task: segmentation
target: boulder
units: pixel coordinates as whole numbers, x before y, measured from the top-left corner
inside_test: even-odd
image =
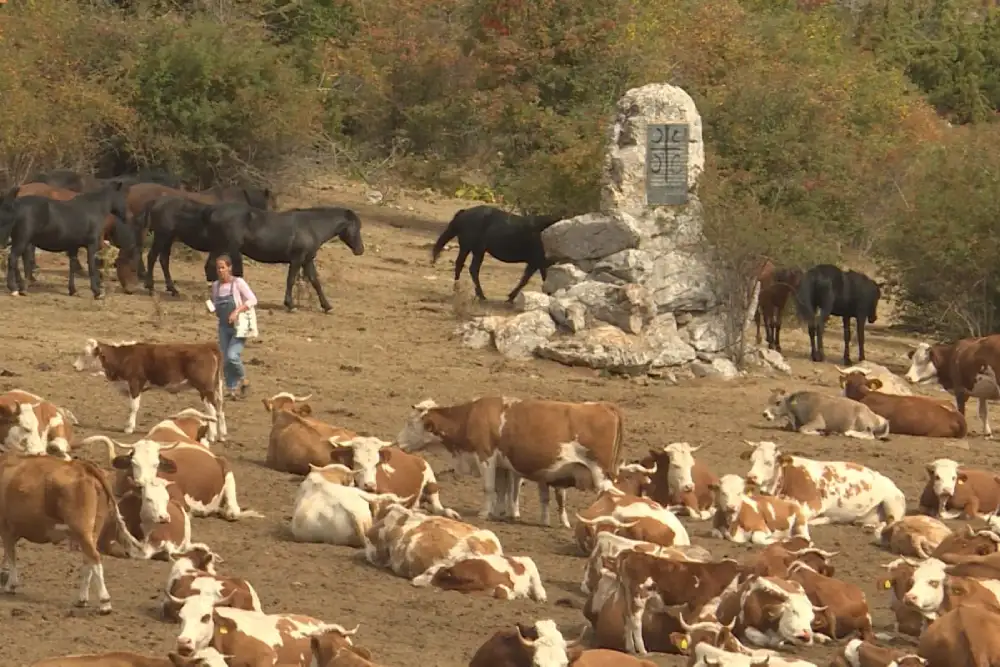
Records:
[[[519,311],[524,312],[539,310],[547,312],[550,310],[552,299],[547,295],[539,292],[531,291],[521,291],[515,298],[513,304]]]
[[[691,369],[696,377],[718,377],[722,379],[729,380],[735,379],[740,375],[739,371],[733,362],[725,358],[720,357],[714,359],[710,362],[696,361],[691,364]]]
[[[590,213],[561,221],[551,226],[542,233],[542,239],[546,255],[550,260],[575,262],[602,258],[626,249],[635,247],[640,240],[640,234],[632,217],[628,214],[616,213]]]
[[[627,333],[639,333],[645,324],[656,315],[656,308],[648,291],[639,285],[631,283],[620,285],[588,280],[561,291],[553,295],[555,299],[576,301],[584,306],[589,317],[618,327]]]
[[[464,346],[474,349],[480,349],[493,346],[493,336],[496,329],[506,319],[499,316],[485,316],[464,322],[454,329],[453,335],[460,338]]]
[[[507,319],[496,326],[493,335],[493,341],[498,351],[505,357],[509,359],[528,359],[532,358],[536,350],[548,340],[556,331],[556,326],[548,312],[540,310],[531,310]]]
[[[646,373],[651,368],[654,355],[641,338],[627,334],[617,327],[609,325],[601,325],[583,331],[571,337],[554,338],[540,346],[537,351],[538,356],[572,366],[584,366],[620,374],[635,375]]]
[[[555,293],[560,290],[568,288],[587,279],[587,273],[571,263],[555,264],[547,269],[547,276],[543,284],[543,292],[550,295]]]
[[[723,351],[727,348],[728,342],[727,328],[724,314],[718,313],[695,315],[691,320],[682,330],[682,336],[696,351],[714,353]]]

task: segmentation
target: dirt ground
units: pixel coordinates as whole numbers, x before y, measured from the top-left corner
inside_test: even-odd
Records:
[[[437,232],[461,202],[401,200],[396,208],[367,206],[360,188],[324,186],[295,193],[282,206],[321,202],[352,205],[363,218],[367,253],[357,258],[337,242],[323,249],[319,267],[334,312],[323,315],[310,291],[299,290],[300,309],[291,315],[282,309],[284,267],[250,264],[246,275],[261,300],[260,335],[244,352],[254,392],[249,400],[226,404],[232,441],[214,447],[234,463],[241,504],[267,516],[233,523],[211,518],[193,519],[194,539],[207,542],[227,560],[220,571],[250,578],[268,612],[299,612],[360,629],[356,639],[387,667],[464,665],[496,628],[552,617],[571,638],[585,625],[580,610],[555,604],[561,599],[583,602],[578,587],[585,561],[574,553],[571,530],[537,526],[537,495],[526,485],[522,525],[490,524],[508,552],[535,558],[548,593],[549,603],[508,602],[412,587],[408,581],[367,565],[358,551],[347,548],[292,543],[285,533],[299,479],[263,468],[270,421],[259,400],[282,390],[314,394],[314,412],[329,422],[390,439],[397,433],[412,404],[429,397],[445,405],[492,392],[568,400],[611,400],[624,407],[629,460],[677,439],[703,446],[698,455],[720,474],[747,472],[738,455],[747,440],[774,439],[789,451],[824,459],[860,461],[890,476],[914,503],[925,478],[922,465],[942,455],[987,468],[997,465],[996,445],[981,438],[975,417],[967,448],[944,441],[896,436],[886,443],[802,436],[778,431],[760,415],[772,387],[837,389],[834,366],[807,362],[808,342],[802,331],[786,328],[786,353],[795,371],[792,378],[753,376],[731,382],[689,379],[674,387],[664,382],[602,378],[591,370],[567,368],[551,362],[509,363],[493,352],[465,350],[451,335],[471,288],[466,274],[456,299],[450,278],[454,249],[447,250],[437,267],[429,265],[429,250]],[[72,371],[71,364],[87,337],[165,341],[214,340],[215,324],[202,305],[207,295],[200,263],[175,259],[172,269],[183,296],[155,301],[144,293],[129,296],[112,289],[104,302],[66,295],[65,260],[40,252],[41,282],[26,298],[2,297],[3,371],[0,389],[25,388],[73,410],[81,422],[80,437],[101,432],[131,443],[121,432],[127,413],[126,401],[101,379]],[[106,559],[106,575],[115,610],[110,616],[72,609],[81,558],[61,546],[21,544],[22,587],[14,597],[0,597],[0,615],[6,639],[0,646],[0,665],[24,665],[50,655],[124,649],[161,655],[172,648],[178,628],[157,619],[154,610],[169,568],[167,563]],[[890,624],[886,595],[872,583],[891,556],[871,544],[871,536],[854,527],[816,527],[812,534],[820,547],[841,552],[835,560],[840,575],[865,589],[879,630]],[[444,454],[428,455],[443,485],[442,500],[475,523],[482,492],[478,479],[457,476]],[[902,372],[911,343],[878,325],[870,328],[868,358]],[[181,408],[199,405],[195,394],[147,393],[138,418],[141,431]],[[481,280],[488,295],[501,301],[521,272],[488,259]],[[719,556],[740,555],[747,550],[707,537],[708,522],[687,523],[694,541]],[[825,666],[833,650],[810,649],[797,654]],[[832,359],[840,355],[839,327],[835,322],[827,344]],[[589,494],[569,493],[573,511],[593,501]],[[658,665],[683,665],[677,656],[655,656]],[[98,450],[82,454],[107,464]]]

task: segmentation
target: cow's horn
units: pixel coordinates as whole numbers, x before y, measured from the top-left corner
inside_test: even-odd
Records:
[[[167,596],[173,603],[183,605],[186,601],[187,598],[179,598],[174,596],[169,592],[165,592]]]
[[[300,397],[296,396],[293,394],[291,395],[292,399],[296,402],[303,402],[309,400],[313,395],[311,392],[310,394]]]
[[[179,442],[176,442],[169,445],[162,445],[161,444],[159,452],[167,451],[171,450],[177,447],[181,444],[183,444]]]

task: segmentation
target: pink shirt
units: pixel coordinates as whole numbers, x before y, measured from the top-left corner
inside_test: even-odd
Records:
[[[245,302],[248,307],[254,307],[257,303],[257,298],[245,280],[241,277],[236,277],[228,283],[222,283],[218,280],[213,282],[212,287],[212,301],[214,302],[220,297],[228,296],[232,294],[236,307],[240,307]]]

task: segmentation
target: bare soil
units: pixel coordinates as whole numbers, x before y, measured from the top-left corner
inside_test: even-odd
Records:
[[[285,267],[248,264],[247,276],[261,300],[260,335],[243,354],[254,387],[251,399],[226,404],[232,441],[214,447],[233,462],[242,506],[265,512],[266,518],[233,522],[210,518],[194,519],[194,539],[207,542],[227,560],[221,570],[250,578],[269,612],[301,612],[350,627],[360,624],[357,642],[371,649],[381,665],[465,666],[477,647],[499,627],[553,617],[570,637],[583,628],[579,583],[584,565],[566,528],[539,526],[536,494],[524,493],[523,524],[490,523],[508,553],[530,555],[538,563],[550,602],[511,602],[411,587],[408,581],[367,565],[358,550],[290,542],[285,530],[300,479],[263,468],[270,421],[259,400],[282,390],[313,394],[314,413],[330,422],[392,440],[413,404],[430,397],[445,405],[492,393],[570,400],[611,400],[624,407],[629,459],[678,439],[703,447],[698,455],[722,473],[745,473],[743,440],[775,440],[789,451],[825,459],[858,461],[889,475],[914,503],[925,478],[923,464],[942,455],[985,468],[997,464],[996,445],[978,436],[979,422],[973,417],[968,448],[945,441],[898,436],[877,444],[838,437],[809,437],[778,431],[760,415],[770,389],[817,387],[837,391],[834,365],[807,362],[808,342],[801,330],[785,329],[786,353],[795,371],[791,378],[752,376],[734,381],[688,380],[675,387],[661,381],[605,378],[594,372],[541,361],[513,363],[490,351],[465,350],[451,335],[458,321],[473,310],[467,273],[454,295],[451,277],[453,249],[435,266],[429,265],[429,249],[444,222],[466,203],[402,195],[393,208],[366,206],[363,187],[325,183],[288,196],[282,206],[328,203],[353,206],[363,218],[367,253],[357,258],[337,242],[321,251],[320,272],[334,311],[324,316],[310,290],[298,288],[299,311],[287,314],[282,307]],[[124,295],[112,287],[105,301],[66,296],[65,258],[40,252],[41,282],[25,298],[2,297],[3,369],[16,375],[0,377],[0,389],[26,388],[73,410],[81,420],[80,437],[101,432],[131,443],[121,432],[127,413],[126,401],[101,379],[72,371],[71,364],[87,337],[165,341],[215,340],[215,323],[202,304],[207,295],[200,262],[175,259],[172,269],[183,296]],[[178,627],[158,620],[154,612],[169,564],[106,558],[106,575],[115,610],[110,617],[72,608],[81,558],[63,546],[21,544],[22,589],[0,599],[5,641],[0,646],[0,665],[17,665],[60,654],[120,650],[163,654],[172,648]],[[812,534],[820,547],[841,552],[835,560],[840,575],[865,589],[879,630],[890,625],[886,593],[875,590],[874,581],[891,557],[871,543],[871,536],[854,527],[817,527]],[[476,524],[482,493],[479,479],[457,476],[445,454],[428,455],[443,485],[443,500]],[[913,342],[875,325],[868,336],[869,358],[902,373],[906,366],[905,352]],[[162,417],[199,402],[194,394],[146,394],[138,426],[143,432]],[[487,294],[500,301],[519,277],[520,267],[486,261],[482,279]],[[719,556],[743,554],[746,549],[706,537],[708,522],[688,523],[694,541]],[[828,339],[829,357],[840,357],[839,323],[833,321]],[[826,665],[832,649],[809,649],[798,655]],[[574,511],[592,502],[590,494],[569,493]],[[678,656],[656,656],[657,665],[683,665]],[[107,465],[102,451],[80,452]],[[570,599],[576,608],[555,604]]]

